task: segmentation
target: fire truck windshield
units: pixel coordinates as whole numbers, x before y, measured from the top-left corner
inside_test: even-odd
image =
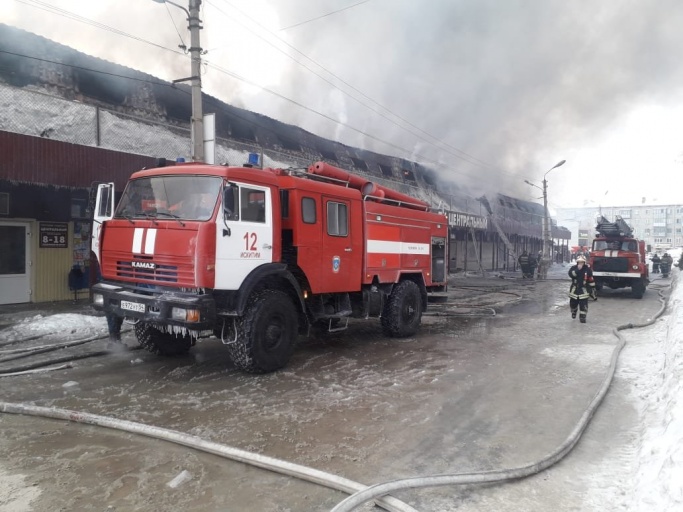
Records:
[[[205,221],[211,219],[221,188],[221,178],[213,176],[153,176],[130,181],[124,191],[114,217],[137,218],[146,218],[162,216],[185,220]]]
[[[618,240],[595,240],[593,244],[593,251],[610,250],[615,250],[630,251],[634,252],[637,251],[637,245],[635,241],[631,240],[622,241]]]

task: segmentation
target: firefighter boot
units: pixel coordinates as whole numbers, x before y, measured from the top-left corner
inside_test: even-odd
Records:
[[[109,339],[106,345],[106,350],[110,351],[115,350],[120,350],[123,346],[121,338],[120,332],[114,332],[109,334]]]
[[[576,317],[578,308],[571,308],[571,315],[572,319],[575,319]]]
[[[580,318],[580,322],[582,323],[586,323],[586,317],[585,315],[581,315]]]

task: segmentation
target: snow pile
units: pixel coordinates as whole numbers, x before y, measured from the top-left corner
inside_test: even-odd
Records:
[[[83,338],[98,334],[107,333],[107,326],[105,317],[97,317],[89,315],[67,313],[44,316],[39,314],[22,320],[1,333],[0,337],[7,340],[22,339],[34,336],[58,335],[64,338]]]
[[[682,275],[676,271],[676,285],[672,291],[668,308],[665,314],[668,318],[666,323],[660,322],[654,327],[653,338],[656,344],[658,363],[654,372],[644,378],[648,381],[647,389],[640,392],[644,401],[641,413],[644,421],[640,450],[638,472],[635,482],[633,510],[683,510],[683,288],[678,281]]]

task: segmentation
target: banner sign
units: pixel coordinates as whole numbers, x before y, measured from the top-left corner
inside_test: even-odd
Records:
[[[487,230],[488,226],[488,218],[464,213],[452,212],[448,212],[448,222],[450,227],[462,227]]]

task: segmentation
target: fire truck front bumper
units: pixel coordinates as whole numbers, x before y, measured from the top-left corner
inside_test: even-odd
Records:
[[[92,300],[94,309],[120,317],[156,324],[177,326],[196,331],[213,329],[216,321],[216,311],[214,299],[211,295],[201,295],[173,291],[144,293],[137,292],[118,285],[103,282],[95,284],[92,288]]]

